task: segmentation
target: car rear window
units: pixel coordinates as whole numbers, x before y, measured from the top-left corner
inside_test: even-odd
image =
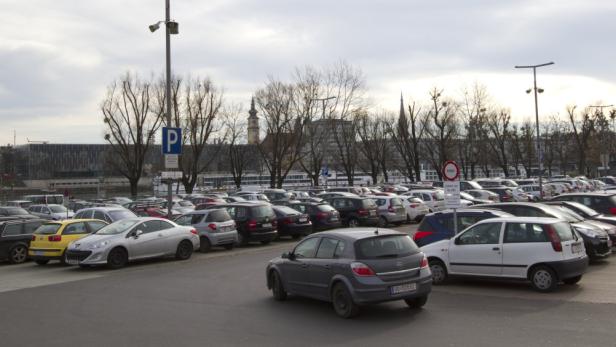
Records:
[[[25,209],[16,207],[11,207],[9,208],[5,208],[5,212],[6,211],[8,215],[25,215],[30,214]]]
[[[257,206],[252,208],[251,209],[253,218],[254,217],[263,217],[275,215],[271,207],[269,206]]]
[[[572,229],[569,223],[565,223],[561,222],[562,223],[556,223],[551,225],[554,229],[558,235],[561,241],[570,241],[575,239]]]
[[[136,217],[136,214],[129,210],[112,210],[114,211],[109,211],[108,213],[114,221],[117,221],[123,219]]]
[[[402,206],[402,203],[400,199],[398,198],[392,198],[391,201],[391,206]]]
[[[53,213],[60,213],[67,212],[67,210],[64,206],[58,205],[54,206],[50,205],[49,208],[52,212]]]
[[[373,199],[363,199],[362,202],[362,206],[365,208],[376,208],[377,206]]]
[[[356,241],[355,245],[356,255],[357,259],[368,259],[389,258],[404,257],[418,252],[418,248],[408,235],[388,235],[386,236],[380,236],[363,239]]]
[[[277,212],[280,212],[285,215],[297,215],[299,214],[298,211],[292,208],[284,206],[277,206],[276,208]]]
[[[44,224],[39,227],[35,232],[35,234],[40,234],[47,235],[56,234],[59,229],[61,225],[53,223],[54,224]]]
[[[324,212],[328,212],[335,211],[335,210],[331,205],[327,204],[320,204],[315,207],[320,211]]]
[[[220,209],[216,210],[212,210],[208,215],[208,221],[211,222],[224,222],[228,221],[232,219],[227,210],[223,209]],[[194,224],[198,223],[199,222],[195,222]]]

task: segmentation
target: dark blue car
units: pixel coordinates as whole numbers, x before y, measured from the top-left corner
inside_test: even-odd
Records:
[[[419,247],[445,239],[448,239],[454,236],[453,210],[447,210],[445,211],[431,213],[425,216],[413,237],[413,239]],[[504,217],[509,217],[514,216],[502,211],[487,209],[471,209],[466,210],[458,210],[457,215],[457,231],[459,232],[480,221],[491,218]]]

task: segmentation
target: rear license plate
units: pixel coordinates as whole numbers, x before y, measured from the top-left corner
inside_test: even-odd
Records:
[[[44,256],[45,254],[45,252],[43,251],[34,251],[34,255],[39,256]]]
[[[307,218],[303,217],[304,218],[299,218],[299,222],[302,223],[303,223],[307,222]]]
[[[409,284],[404,284],[390,287],[390,293],[393,295],[398,294],[415,291],[416,289],[416,283],[407,283]]]
[[[571,249],[573,254],[574,253],[579,253],[583,252],[582,244],[580,243],[575,243],[577,244],[572,244]]]
[[[336,216],[332,217],[331,216],[331,221],[337,221],[340,219]]]
[[[370,215],[372,216],[376,216],[377,214],[377,212],[375,211],[370,211]]]
[[[273,227],[272,226],[272,224],[270,223],[266,223],[262,224],[262,227],[267,228]]]

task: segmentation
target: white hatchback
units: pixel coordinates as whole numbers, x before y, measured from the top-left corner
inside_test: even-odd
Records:
[[[452,275],[523,279],[529,280],[535,289],[542,292],[552,292],[561,281],[567,284],[575,284],[581,279],[588,266],[588,260],[582,240],[566,221],[550,218],[526,217],[504,217],[484,220],[469,227],[452,238],[427,245],[421,248],[428,258],[433,276],[433,285],[442,284]]]

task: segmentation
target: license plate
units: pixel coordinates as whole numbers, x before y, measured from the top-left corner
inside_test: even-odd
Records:
[[[272,224],[270,223],[266,223],[262,224],[262,227],[267,228],[273,227],[272,226]]]
[[[331,221],[337,221],[340,219],[337,217],[333,217],[332,216]]]
[[[74,259],[67,259],[67,264],[72,265],[77,265],[79,264],[78,260]]]
[[[575,243],[577,244],[572,244],[571,249],[573,254],[574,253],[579,253],[583,252],[582,245],[581,243]]]
[[[407,283],[409,284],[404,284],[390,287],[390,293],[393,295],[402,293],[411,292],[416,290],[416,283]]]
[[[34,251],[34,255],[39,256],[44,256],[45,254],[45,252],[43,251]]]
[[[370,215],[372,216],[376,216],[377,215],[376,211],[370,211]]]
[[[303,223],[307,222],[307,218],[303,217],[305,218],[300,218],[299,221],[301,223]]]

